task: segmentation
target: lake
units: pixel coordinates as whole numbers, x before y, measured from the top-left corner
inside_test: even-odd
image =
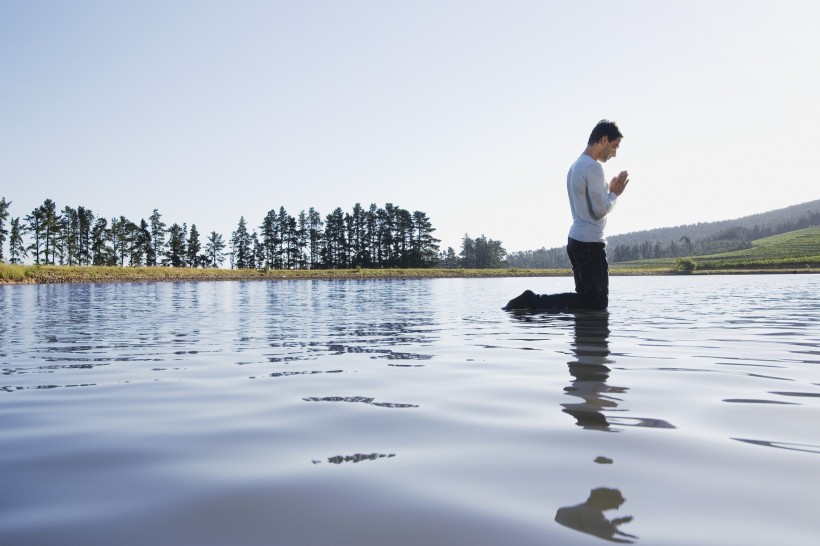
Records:
[[[526,288],[541,293],[567,291],[571,278],[445,279],[377,281],[283,281],[0,286],[0,478],[0,544],[19,545],[579,545],[615,542],[654,545],[814,545],[820,535],[820,275],[747,276],[612,277],[609,313],[512,314],[500,308]]]

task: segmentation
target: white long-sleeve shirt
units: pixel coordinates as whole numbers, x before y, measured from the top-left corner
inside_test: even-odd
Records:
[[[606,223],[606,217],[616,204],[617,195],[609,191],[601,163],[584,153],[576,161],[569,170],[567,177],[567,188],[573,220],[568,236],[580,242],[606,242],[604,231]]]

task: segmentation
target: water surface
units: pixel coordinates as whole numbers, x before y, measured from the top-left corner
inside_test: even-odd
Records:
[[[608,541],[666,545],[815,544],[820,530],[816,485],[820,467],[820,277],[810,275],[614,278],[609,313],[510,314],[499,308],[527,287],[541,293],[567,290],[567,278],[236,282],[0,286],[0,478],[0,544],[305,545],[494,545],[597,544]]]

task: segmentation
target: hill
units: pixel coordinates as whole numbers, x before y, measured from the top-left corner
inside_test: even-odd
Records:
[[[608,238],[608,253],[611,263],[618,264],[644,260],[673,259],[684,257],[710,255],[752,249],[755,242],[764,238],[820,225],[820,199],[810,202],[735,219],[715,222],[691,224],[615,235]],[[544,249],[511,253],[507,259],[508,266],[524,268],[568,268],[569,264],[564,247]]]
[[[760,239],[753,242],[749,248],[735,251],[690,257],[685,259],[695,268],[699,270],[738,269],[778,269],[782,268],[791,269],[816,268],[820,267],[820,227],[812,227]],[[677,258],[663,258],[619,263],[617,268],[624,269],[665,268],[676,268]]]
[[[608,237],[608,246],[627,245],[641,245],[648,241],[652,243],[658,242],[662,244],[671,241],[678,241],[686,236],[692,241],[714,238],[724,232],[739,228],[750,231],[751,240],[807,227],[820,225],[820,199],[809,202],[735,219],[714,222],[690,224],[621,234]]]

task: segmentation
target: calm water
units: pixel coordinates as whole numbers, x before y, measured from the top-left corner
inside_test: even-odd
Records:
[[[539,292],[565,291],[571,279],[454,279],[399,281],[312,281],[0,286],[0,545],[563,545],[632,542],[650,545],[815,544],[820,533],[820,276],[613,277],[610,313],[513,315],[499,308],[527,287]]]

